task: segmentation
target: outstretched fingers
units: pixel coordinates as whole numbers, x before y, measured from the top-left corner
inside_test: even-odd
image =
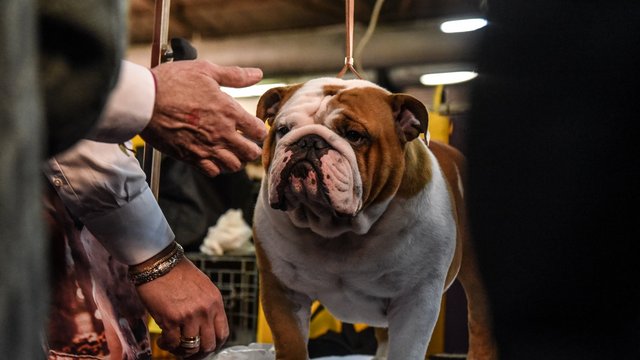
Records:
[[[263,76],[262,70],[258,68],[247,68],[235,66],[221,66],[207,62],[210,66],[207,67],[207,73],[222,86],[235,87],[245,87],[253,85],[260,81]]]

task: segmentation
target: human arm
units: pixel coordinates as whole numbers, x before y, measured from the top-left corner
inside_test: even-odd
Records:
[[[73,216],[79,220],[95,236],[114,258],[128,265],[134,265],[147,261],[173,243],[174,236],[145,181],[145,177],[136,159],[125,149],[116,144],[101,143],[84,140],[68,151],[58,155],[47,162],[44,171],[47,177]],[[211,281],[186,258],[182,258],[173,269],[163,276],[136,287],[138,294],[152,316],[164,331],[160,343],[164,348],[177,354],[185,354],[178,348],[182,325],[197,330],[202,339],[199,351],[206,353],[223,344],[229,332],[220,292]]]
[[[220,349],[230,334],[222,296],[219,290],[204,273],[199,270],[192,262],[184,257],[169,273],[150,282],[137,286],[139,296],[156,322],[163,331],[158,343],[159,347],[178,355],[206,354]],[[190,351],[180,348],[180,336],[190,337],[197,335],[201,337],[200,348]]]
[[[221,90],[221,86],[242,87],[254,84],[262,78],[260,69],[218,66],[204,60],[164,63],[150,70],[124,60],[118,83],[97,126],[88,138],[105,142],[119,142],[130,138],[137,133],[149,144],[163,153],[196,166],[207,175],[214,176],[224,172],[234,172],[240,170],[243,164],[258,157],[262,151],[258,145],[267,134],[263,122],[243,109],[238,102]]]
[[[70,149],[49,159],[44,168],[45,174],[68,209],[103,245],[117,260],[129,265],[139,263],[158,253],[173,241],[174,236],[145,180],[145,175],[132,153],[119,145],[82,140]]]

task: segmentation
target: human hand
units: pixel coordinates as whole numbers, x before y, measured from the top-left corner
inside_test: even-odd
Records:
[[[216,350],[220,349],[228,337],[229,330],[222,297],[220,292],[207,276],[203,273],[187,258],[183,258],[174,268],[165,275],[142,285],[137,286],[138,293],[143,303],[151,315],[162,330],[158,343],[159,347],[176,355],[186,357],[190,359],[200,358]],[[201,340],[199,348],[187,349],[180,347],[180,336],[187,337],[200,336]]]
[[[165,63],[151,69],[156,81],[156,99],[152,118],[147,126],[140,134],[143,139],[156,149],[168,155],[196,166],[207,175],[211,176],[240,170],[246,162],[256,159],[261,153],[261,148],[256,144],[262,142],[266,136],[266,129],[263,121],[245,111],[232,97],[221,91],[220,86],[245,87],[257,83],[262,77],[261,70],[254,68],[226,67],[213,64],[207,61],[196,60]]]

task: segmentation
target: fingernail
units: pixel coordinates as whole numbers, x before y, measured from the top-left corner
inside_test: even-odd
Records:
[[[247,72],[248,76],[253,77],[260,77],[260,79],[263,75],[263,73],[261,69],[257,68],[247,68]]]

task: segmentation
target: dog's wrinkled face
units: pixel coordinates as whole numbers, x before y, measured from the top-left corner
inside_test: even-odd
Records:
[[[268,174],[268,199],[271,207],[289,212],[304,208],[306,216],[354,217],[366,206],[389,197],[396,191],[402,177],[404,145],[426,130],[427,122],[427,111],[420,102],[406,95],[395,95],[367,81],[361,80],[343,80],[335,78],[320,78],[294,86],[272,89],[263,95],[259,101],[257,115],[270,124],[270,133],[264,145],[263,163]]]
[[[269,197],[270,203],[273,208],[284,210],[297,207],[303,204],[313,210],[322,211],[326,209],[332,209],[336,216],[353,216],[362,207],[362,181],[358,171],[356,155],[353,150],[346,141],[325,127],[318,125],[310,125],[293,129],[282,126],[277,132],[278,144],[275,150],[269,174],[271,181],[269,189]]]

